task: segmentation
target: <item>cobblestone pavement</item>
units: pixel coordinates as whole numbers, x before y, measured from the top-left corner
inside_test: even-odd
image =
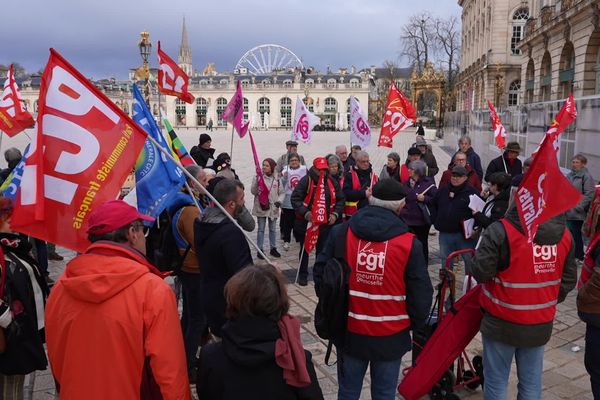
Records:
[[[583,365],[585,325],[577,318],[574,291],[558,307],[552,338],[545,348],[543,383],[543,400],[575,398],[580,399],[593,399],[588,376]],[[287,287],[291,298],[290,313],[298,317],[302,323],[302,337],[305,347],[312,352],[319,382],[326,399],[337,399],[336,366],[325,366],[324,359],[327,345],[315,333],[312,318],[316,304],[316,298],[312,281],[305,287],[291,284]],[[246,183],[246,201],[249,207],[252,201],[249,188],[254,169],[249,145],[236,138],[234,152],[234,166],[242,181]],[[348,143],[348,133],[318,133],[310,146],[300,146],[300,152],[308,161],[325,152],[333,152],[336,144]],[[269,157],[276,159],[284,150],[284,143],[290,135],[285,132],[258,132],[255,137],[259,154],[262,158]],[[50,372],[49,370],[36,372],[34,400],[55,399],[54,385]],[[288,252],[279,247],[283,257],[275,262],[288,278],[293,281],[298,263],[298,244],[293,244]],[[430,275],[435,284],[440,264],[438,253],[438,235],[430,236],[430,247],[431,257],[429,267]],[[212,133],[214,147],[221,151],[229,151],[229,132],[222,131]],[[448,165],[451,156],[435,142],[431,143],[441,171]],[[415,137],[410,133],[403,134],[396,138],[397,151],[402,155],[406,153],[407,147]],[[457,394],[463,399],[483,399],[482,392],[480,388],[475,390],[461,389]],[[388,151],[377,149],[371,155],[376,171],[380,170]],[[199,131],[179,133],[185,145],[189,148],[196,143]],[[467,348],[471,357],[482,352],[481,338],[479,334]],[[516,399],[516,369],[513,365],[510,378],[508,399]],[[65,262],[51,262],[51,273],[54,278],[58,277],[64,268]],[[369,385],[370,380],[366,377],[361,399],[370,399]],[[410,354],[406,354],[403,359],[403,367],[409,366],[411,358]],[[60,248],[60,253],[70,258],[75,254]],[[457,281],[462,283],[462,277],[458,276]],[[309,266],[314,262],[312,255]],[[576,346],[581,349],[574,352]]]

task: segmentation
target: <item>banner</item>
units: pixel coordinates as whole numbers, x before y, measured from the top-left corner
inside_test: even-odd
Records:
[[[506,131],[502,124],[500,119],[492,103],[489,100],[487,101],[490,112],[490,119],[495,138],[496,144],[499,149],[504,149],[505,145],[505,141],[507,136]]]
[[[312,221],[309,221],[311,225],[307,227],[306,235],[304,243],[304,247],[307,253],[309,253],[313,250],[317,243],[320,230],[320,226],[328,223],[327,216],[327,209],[325,193],[326,182],[328,178],[322,169],[319,173],[319,177],[312,203],[311,211]],[[309,179],[308,184],[312,185],[310,177]]]
[[[387,147],[392,148],[394,136],[401,131],[411,126],[416,121],[416,111],[410,102],[400,90],[396,88],[394,82],[391,82],[386,109],[383,120],[379,139],[378,146]]]
[[[269,204],[269,192],[270,192],[265,183],[264,180],[261,164],[258,157],[254,141],[251,132],[248,132],[249,134],[251,146],[257,177],[257,183],[259,203],[265,206]],[[276,173],[273,170],[272,173]]]
[[[581,193],[576,189],[572,185],[562,173],[558,164],[557,155],[554,146],[553,134],[549,131],[544,137],[536,155],[515,195],[515,199],[520,220],[529,242],[533,241],[539,225],[555,216],[564,212],[576,206],[582,198]],[[571,118],[559,113],[555,121],[557,126],[561,125],[566,128],[563,118]]]
[[[143,214],[158,217],[171,200],[181,188],[185,181],[185,177],[177,165],[160,151],[151,140],[147,139],[135,165],[136,190],[138,211]],[[171,151],[167,142],[161,133],[137,86],[133,84],[132,88],[133,98],[133,120],[165,149]]]
[[[351,143],[354,144],[360,145],[363,149],[369,146],[371,139],[371,131],[367,117],[363,111],[361,106],[357,99],[352,95],[350,98],[350,119]]]
[[[16,198],[17,191],[20,186],[24,169],[27,156],[29,154],[30,144],[28,144],[25,149],[22,158],[5,180],[0,187],[0,193],[3,197],[10,198],[14,202]]]
[[[243,96],[240,81],[237,81],[236,91],[234,95],[227,105],[223,113],[222,118],[233,125],[240,138],[244,137],[248,130],[249,123],[247,121],[244,125],[243,120],[244,108]]]
[[[116,198],[143,145],[146,135],[127,115],[54,50],[50,49],[50,56],[41,80],[37,125],[37,132],[32,141],[23,172],[20,189],[17,194],[11,226],[17,231],[82,253],[89,244],[86,233],[88,217],[94,209],[105,202]]]
[[[188,90],[188,86],[189,78],[185,72],[165,53],[161,50],[160,41],[158,41],[158,47],[157,51],[159,67],[158,70],[158,86],[161,93],[174,96],[190,104],[194,102],[195,98]]]
[[[5,132],[8,136],[13,137],[18,133],[34,125],[34,120],[30,113],[24,109],[21,103],[22,99],[15,80],[13,72],[13,64],[9,69],[7,78],[4,84],[4,88],[0,100],[0,131]]]
[[[292,140],[298,140],[304,143],[309,144],[312,138],[312,131],[315,126],[320,123],[320,119],[308,110],[308,109],[298,95],[296,101],[296,107],[292,135]]]
[[[177,135],[169,121],[166,117],[164,112],[161,109],[161,113],[163,117],[163,123],[166,129],[168,134],[167,139],[170,148],[174,156],[178,158],[183,166],[194,165],[196,164],[192,157],[189,154],[187,150]]]

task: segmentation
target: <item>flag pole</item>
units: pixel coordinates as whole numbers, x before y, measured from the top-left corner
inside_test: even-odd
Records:
[[[256,249],[259,254],[263,256],[265,261],[270,264],[274,265],[271,261],[252,239],[249,236],[238,223],[224,208],[214,197],[211,193],[206,190],[194,176],[185,169],[179,160],[178,160],[167,150],[150,135],[146,137],[168,158],[175,163],[176,166],[193,182],[197,183],[204,195],[208,196],[211,200],[224,214],[242,233],[250,244]]]
[[[235,128],[232,124],[231,138],[230,153],[229,155],[231,160],[233,159],[233,151],[234,133]]]
[[[305,251],[304,242],[302,242],[301,245],[302,246],[299,263],[300,263],[297,269],[296,275],[295,279],[294,284],[297,284],[298,283],[299,275],[300,270],[302,261]],[[307,258],[309,255],[310,254],[307,254]]]

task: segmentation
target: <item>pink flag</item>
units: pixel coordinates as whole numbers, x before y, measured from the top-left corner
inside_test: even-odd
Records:
[[[261,165],[259,161],[252,134],[248,131],[250,137],[251,147],[255,164],[256,171],[257,177],[257,182],[259,203],[263,206],[267,206],[269,203],[269,190],[266,185],[264,181]]]
[[[223,119],[232,124],[240,137],[241,139],[245,136],[248,131],[248,127],[249,123],[243,123],[243,112],[244,114],[243,102],[244,98],[243,97],[240,81],[237,81],[237,86],[235,94],[226,107],[223,113]]]
[[[496,145],[497,143],[498,148],[503,149],[505,146],[505,140],[507,136],[506,131],[502,124],[500,119],[492,103],[488,99],[488,105],[490,112],[490,118],[495,137]]]

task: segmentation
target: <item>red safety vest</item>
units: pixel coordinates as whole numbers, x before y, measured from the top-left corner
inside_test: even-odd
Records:
[[[593,269],[595,265],[595,261],[592,255],[597,245],[600,241],[600,229],[592,239],[588,247],[585,255],[580,277],[577,284],[577,288],[579,289],[591,278]]]
[[[505,228],[510,251],[510,260],[508,268],[499,272],[493,280],[484,283],[482,287],[481,305],[488,312],[494,316],[517,324],[531,325],[551,322],[554,318],[564,264],[571,245],[571,237],[566,228],[560,241],[554,245],[540,245],[533,243],[528,243],[527,238],[505,219],[500,220]]]
[[[346,201],[344,207],[343,211],[345,216],[351,216],[358,211],[358,201]],[[350,170],[352,181],[352,190],[356,191],[362,188],[360,182],[358,175],[354,167]],[[377,183],[378,179],[377,175],[371,172],[370,177],[370,188]]]
[[[406,307],[406,287],[404,279],[404,273],[411,250],[414,234],[406,233],[384,242],[371,242],[360,239],[348,228],[347,239],[346,258],[351,270],[349,281],[349,298],[347,327],[349,332],[371,336],[389,336],[407,329],[410,325],[410,321]]]

